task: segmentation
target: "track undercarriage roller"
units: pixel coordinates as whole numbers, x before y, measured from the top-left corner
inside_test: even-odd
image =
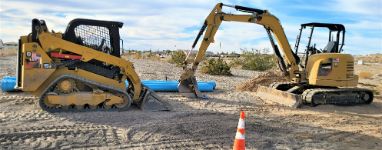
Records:
[[[115,107],[118,109],[126,109],[130,106],[132,101],[128,94],[110,89],[108,90],[96,85],[98,84],[88,82],[73,78],[63,78],[51,86],[45,94],[44,93],[40,100],[40,105],[45,109],[68,109],[73,107],[80,110],[88,107],[91,109],[95,109],[100,108],[109,109]],[[75,86],[79,84],[81,86]]]
[[[83,106],[88,105],[94,107],[95,107],[103,103],[105,107],[110,108],[114,105],[117,107],[121,107],[125,106],[124,102],[125,103],[123,98],[114,95],[109,93],[105,93],[87,92],[74,92],[76,93],[64,94],[60,95],[54,94],[49,94],[46,96],[48,104],[55,105],[68,106],[72,105],[85,107]]]
[[[343,106],[349,105],[370,104],[373,100],[373,92],[366,89],[351,88],[347,89],[346,88],[342,89],[341,88],[339,89],[312,89],[306,90],[303,94],[304,102],[311,105],[311,106],[315,106],[321,104],[322,104],[345,105]]]

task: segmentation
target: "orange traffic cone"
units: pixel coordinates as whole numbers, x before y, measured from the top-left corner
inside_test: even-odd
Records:
[[[245,114],[242,110],[240,113],[240,118],[238,124],[237,130],[234,143],[233,148],[233,150],[245,150]]]

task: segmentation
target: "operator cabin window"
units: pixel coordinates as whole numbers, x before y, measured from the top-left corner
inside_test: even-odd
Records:
[[[314,30],[314,32],[311,38],[311,42],[309,47],[313,50],[314,50],[314,53],[320,53],[324,52],[324,50],[329,48],[331,43],[330,42],[328,47],[328,37],[327,32],[328,34],[329,30],[325,28],[321,28],[315,27]],[[309,39],[311,30],[311,27],[306,27],[306,29],[302,32],[300,41],[297,53],[302,59],[301,63],[305,66],[305,55],[306,51],[308,48]]]
[[[74,30],[76,38],[76,43],[83,45],[87,47],[101,51],[108,54],[111,54],[113,50],[111,46],[110,39],[109,29],[105,27],[96,26],[88,25],[78,25]]]

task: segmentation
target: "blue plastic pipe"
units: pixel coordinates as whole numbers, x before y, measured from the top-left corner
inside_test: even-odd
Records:
[[[142,80],[141,82],[144,84],[152,84],[156,83],[163,84],[176,84],[176,86],[179,82],[176,80]],[[202,83],[202,84],[211,84],[209,85],[213,86],[213,90],[216,86],[216,82],[214,81],[200,81],[199,80],[198,85]],[[201,85],[203,86],[205,85]]]
[[[176,80],[142,80],[142,84],[150,88],[151,90],[159,92],[178,92],[178,87],[177,87],[179,82]],[[1,90],[4,92],[10,92],[15,90],[14,88],[16,84],[16,77],[9,76],[5,76],[0,82],[1,82]],[[207,82],[198,82],[198,86],[200,91],[203,92],[213,92],[216,87],[216,82],[214,81],[209,81]],[[127,84],[126,84],[127,86],[129,85]]]
[[[141,80],[142,84],[150,88],[151,90],[159,92],[178,92],[178,87],[177,87],[179,82],[176,80]],[[213,92],[216,87],[216,83],[215,81],[201,82],[199,80],[198,85],[198,87],[201,92]]]
[[[163,80],[143,80],[142,83],[146,86],[155,91],[162,92],[176,92],[178,91],[178,87],[177,87],[179,82],[175,80],[171,80],[167,81]],[[213,92],[216,86],[216,82],[212,81],[208,81],[208,82],[197,82],[199,90],[203,92]]]
[[[16,81],[16,77],[9,76],[5,76],[0,82],[1,82],[1,89],[3,92],[7,92],[14,91],[15,89]]]

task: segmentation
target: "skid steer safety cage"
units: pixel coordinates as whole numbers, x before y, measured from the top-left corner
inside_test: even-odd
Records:
[[[77,44],[81,45],[107,53],[120,58],[121,51],[120,46],[120,41],[119,28],[123,27],[123,22],[107,21],[96,20],[84,19],[74,19],[69,23],[67,28],[63,36],[63,39]]]
[[[110,38],[109,29],[105,27],[88,25],[80,25],[75,28],[75,35],[80,43],[80,44],[88,47],[94,49],[110,54],[113,50],[110,43]]]

